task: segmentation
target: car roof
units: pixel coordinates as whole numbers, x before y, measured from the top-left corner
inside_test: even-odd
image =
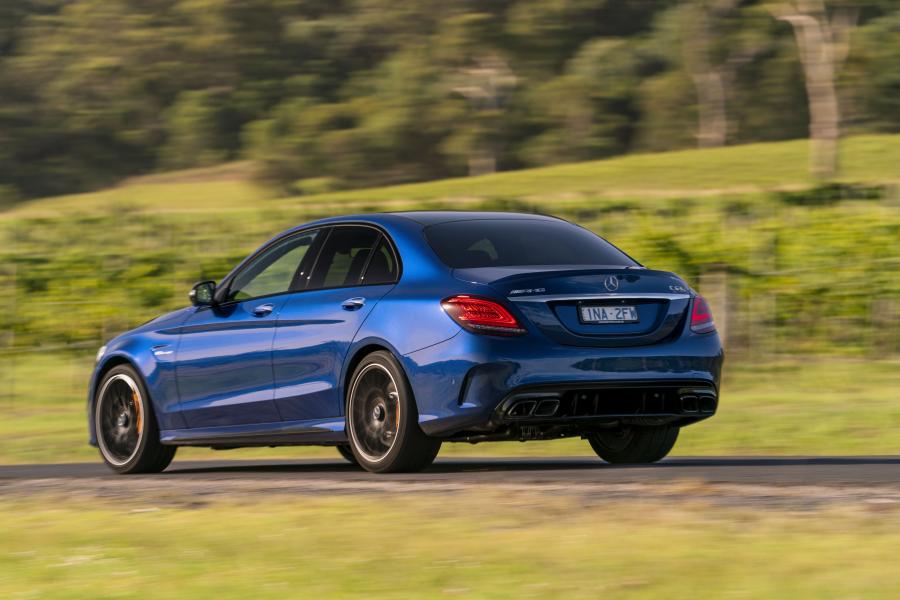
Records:
[[[345,215],[323,218],[294,227],[281,234],[287,234],[312,227],[354,223],[368,223],[385,226],[402,222],[414,223],[422,227],[444,223],[479,220],[506,220],[561,221],[557,217],[528,213],[475,211],[404,211],[402,212],[392,212]]]
[[[478,220],[558,220],[557,218],[545,215],[528,213],[475,211],[426,211],[408,211],[388,213],[407,218],[423,225],[431,225],[450,222]]]

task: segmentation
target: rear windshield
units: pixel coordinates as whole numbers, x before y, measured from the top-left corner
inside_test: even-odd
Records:
[[[451,222],[433,225],[426,228],[425,233],[428,242],[442,261],[451,268],[502,267],[514,266],[569,265],[637,266],[637,263],[605,240],[582,228],[563,221],[515,220],[492,220],[488,219]]]

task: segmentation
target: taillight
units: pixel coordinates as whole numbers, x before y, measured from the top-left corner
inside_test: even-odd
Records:
[[[453,320],[465,329],[473,332],[500,335],[520,335],[527,332],[506,308],[500,304],[491,300],[465,295],[458,295],[446,299],[441,302],[442,308]]]
[[[707,302],[703,297],[698,295],[693,300],[691,315],[691,322],[690,326],[692,331],[696,333],[709,333],[716,330],[712,315]]]

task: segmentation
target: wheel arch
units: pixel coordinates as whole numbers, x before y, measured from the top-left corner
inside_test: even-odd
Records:
[[[350,385],[350,381],[356,368],[363,359],[368,355],[374,352],[381,351],[385,351],[391,354],[396,360],[408,381],[410,377],[404,366],[399,353],[394,347],[383,339],[375,338],[369,338],[367,339],[358,341],[347,355],[348,358],[344,361],[344,367],[341,379],[341,396],[342,400],[341,409],[346,416],[347,392]]]
[[[148,390],[148,399],[152,413],[155,413],[152,394],[149,394],[149,387],[145,376],[138,364],[133,358],[124,354],[116,353],[105,357],[96,367],[92,379],[89,391],[88,400],[88,411],[89,441],[90,445],[97,446],[97,442],[96,431],[93,417],[98,387],[100,383],[109,371],[118,366],[126,365],[132,368],[140,379],[145,390]]]

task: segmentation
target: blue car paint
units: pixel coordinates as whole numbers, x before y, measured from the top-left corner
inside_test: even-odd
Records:
[[[638,306],[642,325],[623,325],[601,330],[611,338],[606,346],[595,346],[595,326],[580,324],[572,306],[551,306],[533,298],[542,292],[527,286],[544,276],[539,269],[522,268],[453,270],[444,265],[426,242],[423,231],[426,224],[455,217],[441,213],[401,213],[329,218],[303,225],[278,235],[273,241],[306,229],[346,223],[371,225],[383,231],[393,243],[401,260],[401,274],[396,284],[299,291],[245,302],[219,314],[206,307],[190,307],[167,314],[110,341],[90,380],[88,406],[90,413],[100,376],[113,364],[127,361],[140,372],[149,391],[164,443],[215,444],[217,440],[284,443],[344,443],[344,389],[357,354],[375,346],[387,349],[400,359],[414,393],[421,427],[427,434],[446,436],[487,422],[499,402],[513,389],[540,384],[669,379],[703,380],[718,389],[723,353],[716,333],[695,334],[684,323],[690,299],[671,299],[666,306]],[[527,329],[522,337],[479,335],[460,329],[442,310],[439,300],[457,294],[481,295],[502,301]],[[676,275],[646,270],[606,269],[634,293],[669,288],[693,296],[693,291]],[[597,271],[573,266],[555,274],[553,294],[590,290],[602,293]],[[498,213],[460,214],[459,218],[521,219],[542,217]],[[364,307],[354,312],[341,309],[341,301],[353,297],[365,297]],[[272,312],[260,319],[248,311],[260,303],[275,303]],[[665,325],[666,334],[655,340],[644,318],[653,318],[654,326]],[[629,332],[637,342],[620,345],[614,337]],[[96,446],[96,436],[89,418],[90,442]],[[515,294],[524,287],[529,293],[516,298]],[[239,271],[253,253],[231,272]]]
[[[281,421],[273,396],[272,347],[275,336],[278,313],[286,297],[253,300],[237,303],[221,311],[202,306],[182,324],[179,343],[176,354],[176,373],[180,408],[188,428],[196,428],[274,422]],[[265,304],[274,306],[273,312],[262,315],[253,314],[254,307]]]
[[[273,352],[273,367],[275,379],[275,399],[282,421],[303,421],[343,415],[342,372],[348,350],[363,323],[377,306],[382,297],[395,286],[385,285],[347,287],[299,292],[291,295],[278,317],[278,325]],[[341,304],[348,299],[361,299],[362,306],[347,310]]]

